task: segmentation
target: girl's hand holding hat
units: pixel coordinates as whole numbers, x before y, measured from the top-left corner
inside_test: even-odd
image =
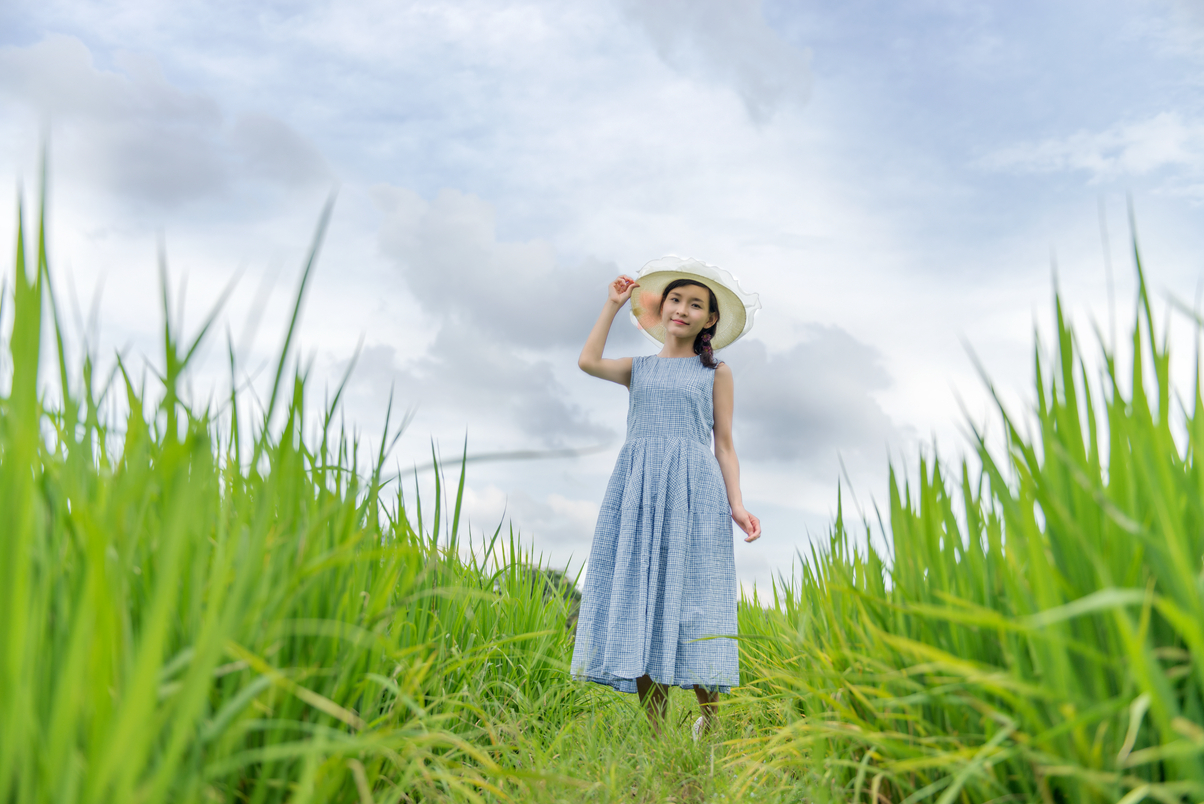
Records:
[[[612,282],[609,288],[608,296],[609,300],[620,306],[627,302],[635,288],[640,286],[637,282],[627,275],[620,275],[617,279]]]

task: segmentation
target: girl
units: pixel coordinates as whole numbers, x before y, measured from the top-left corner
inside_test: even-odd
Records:
[[[734,519],[751,543],[762,535],[759,520],[744,508],[739,485],[739,467],[731,435],[734,390],[731,370],[712,354],[747,332],[760,305],[756,295],[746,295],[728,272],[695,260],[666,257],[643,266],[636,280],[621,275],[610,285],[608,298],[579,358],[579,365],[586,373],[630,388],[627,434],[602,504],[589,559],[571,666],[573,677],[610,685],[621,692],[637,692],[656,734],[661,734],[670,684],[694,689],[702,713],[693,726],[694,739],[717,726],[717,695],[739,684],[737,642],[727,636],[735,635],[737,598],[731,523]],[[604,360],[603,351],[613,319],[629,298],[636,325],[664,347],[654,356]]]

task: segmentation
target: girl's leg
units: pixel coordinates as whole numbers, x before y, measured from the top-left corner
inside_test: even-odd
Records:
[[[659,736],[666,713],[667,707],[667,691],[666,687],[653,681],[648,674],[636,679],[637,689],[641,706],[643,706],[652,725],[654,733]]]
[[[695,686],[694,690],[704,719],[702,727],[703,732],[710,731],[718,727],[718,720],[717,705],[719,697],[719,692],[712,692],[700,686]]]

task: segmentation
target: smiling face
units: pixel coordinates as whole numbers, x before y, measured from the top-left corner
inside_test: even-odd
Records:
[[[719,317],[718,312],[711,309],[712,293],[707,287],[696,284],[685,284],[669,288],[661,300],[661,322],[665,328],[666,335],[682,339],[693,340],[702,330],[715,324]]]

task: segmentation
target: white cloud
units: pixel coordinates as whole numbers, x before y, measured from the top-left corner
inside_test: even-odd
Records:
[[[594,500],[574,500],[558,494],[550,494],[547,499],[547,503],[552,512],[575,524],[580,529],[591,530],[594,526],[598,516],[599,506]]]
[[[567,368],[597,315],[592,300],[602,297],[606,283],[618,270],[593,260],[571,267],[558,266],[553,246],[543,241],[509,242],[497,239],[494,208],[479,197],[446,189],[429,202],[409,190],[381,185],[373,193],[385,214],[379,234],[381,250],[428,312],[438,332],[428,353],[404,366],[396,365],[392,346],[377,346],[375,351],[388,350],[388,359],[380,361],[374,351],[364,357],[381,364],[377,375],[392,377],[404,399],[418,399],[439,411],[452,411],[481,427],[504,427],[515,431],[523,445],[558,446],[612,440],[616,433],[595,423],[570,397],[557,378],[557,365]]]
[[[388,399],[391,388],[399,404],[416,406],[426,425],[447,432],[491,433],[495,440],[500,433],[513,448],[553,448],[614,441],[615,432],[597,423],[571,398],[556,377],[554,363],[543,356],[523,357],[504,344],[456,326],[443,326],[428,353],[411,360],[403,366],[396,346],[378,343],[364,349],[351,380],[353,389],[366,389],[368,396],[378,402]],[[342,361],[340,368],[345,370],[348,361]]]
[[[28,47],[0,47],[0,95],[9,97],[52,126],[56,157],[75,176],[84,173],[109,192],[115,191],[130,200],[171,207],[197,199],[227,196],[236,189],[258,185],[292,189],[332,179],[332,172],[319,152],[284,122],[263,114],[243,114],[230,123],[218,102],[206,93],[185,91],[170,83],[156,60],[122,51],[115,60],[118,70],[98,69],[90,49],[76,37],[52,35]]]
[[[997,150],[980,160],[981,165],[990,169],[1028,173],[1049,173],[1071,171],[1089,172],[1092,182],[1109,182],[1128,177],[1140,177],[1173,168],[1193,174],[1204,172],[1204,123],[1187,120],[1179,112],[1167,111],[1143,120],[1119,123],[1101,131],[1080,131],[1066,137],[1019,144]]]
[[[731,356],[736,384],[735,428],[741,457],[752,460],[786,462],[821,477],[834,474],[833,459],[837,453],[880,460],[886,455],[886,445],[899,437],[896,429],[874,396],[892,384],[878,352],[836,326],[806,326],[807,338],[783,353],[770,353],[762,342],[750,339],[738,342],[722,354]]]
[[[485,530],[492,530],[506,518],[508,513],[508,502],[506,493],[495,485],[490,484],[482,488],[466,483],[462,500],[463,514],[467,521],[472,522],[474,529]]]
[[[623,9],[648,35],[662,61],[681,71],[730,85],[742,99],[751,118],[758,123],[766,123],[783,103],[803,104],[809,98],[811,86],[810,52],[793,47],[768,25],[763,17],[761,0],[620,0]]]
[[[383,252],[396,265],[415,296],[451,325],[464,326],[512,346],[537,349],[582,344],[596,317],[592,301],[587,309],[580,299],[603,299],[607,282],[619,271],[614,265],[588,259],[574,266],[559,266],[553,246],[546,241],[510,242],[498,241],[494,206],[476,196],[445,188],[429,203],[410,190],[381,186],[374,193],[386,216],[379,235]]]

